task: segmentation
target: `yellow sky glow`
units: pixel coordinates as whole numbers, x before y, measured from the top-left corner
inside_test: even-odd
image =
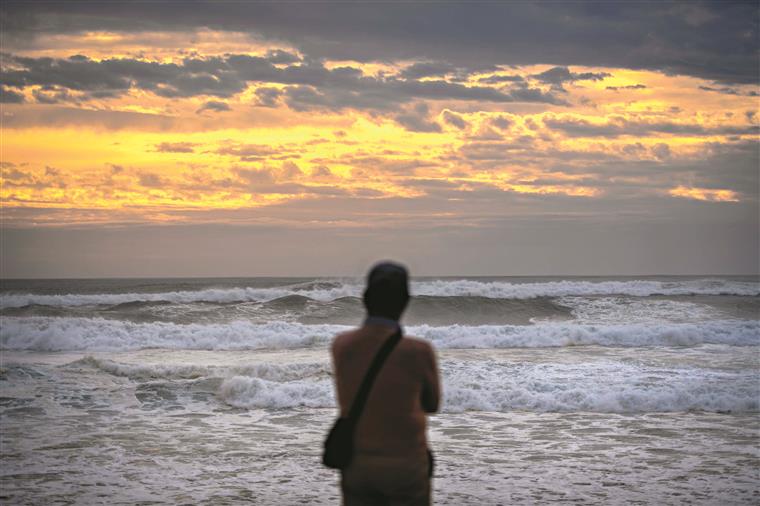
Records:
[[[151,91],[134,89],[120,95],[91,97],[75,90],[55,104],[44,104],[62,90],[33,86],[23,89],[25,104],[3,104],[0,200],[5,208],[92,209],[119,211],[152,221],[184,219],[162,211],[182,209],[254,209],[302,199],[330,199],[340,194],[371,199],[394,198],[413,199],[429,195],[434,183],[473,192],[473,184],[507,192],[592,198],[609,195],[608,181],[647,182],[612,170],[604,179],[587,168],[603,159],[608,164],[653,163],[663,165],[701,159],[718,145],[757,139],[757,98],[748,96],[753,87],[741,87],[736,95],[701,89],[712,85],[700,79],[624,69],[571,67],[574,73],[610,74],[603,78],[567,83],[559,90],[535,77],[552,66],[537,65],[467,76],[465,86],[503,90],[504,82],[488,84],[485,79],[516,74],[528,77],[536,91],[555,94],[562,103],[489,102],[458,99],[423,99],[392,101],[375,109],[345,108],[299,110],[284,99],[288,87],[281,83],[254,83],[230,97],[211,96],[163,97]],[[180,62],[187,56],[199,58],[232,53],[262,56],[288,47],[244,43],[244,36],[203,30],[190,34],[119,34],[103,32],[59,36],[46,47],[29,47],[25,56],[67,57],[81,52],[94,61],[127,56],[155,62]],[[653,189],[652,193],[706,201],[737,202],[744,198],[734,190],[696,188],[687,181],[670,181],[671,189]],[[324,68],[333,70],[349,66],[369,78],[396,74],[414,62],[370,63],[327,61]],[[269,89],[279,101],[265,104],[258,97]],[[421,82],[440,82],[448,77],[424,77]],[[142,43],[149,38],[158,42],[146,50]]]

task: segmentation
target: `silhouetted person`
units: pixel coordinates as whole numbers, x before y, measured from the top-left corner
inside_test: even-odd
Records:
[[[342,471],[341,486],[345,505],[429,505],[431,499],[426,430],[426,413],[437,412],[440,395],[440,383],[434,350],[428,342],[404,336],[387,358],[372,387],[355,432],[353,459],[348,467]],[[395,263],[382,263],[375,266],[368,276],[364,302],[368,315],[361,328],[338,335],[333,342],[332,351],[338,398],[342,416],[347,415],[359,387],[375,355],[384,342],[399,328],[399,320],[409,301],[408,276],[405,268]]]

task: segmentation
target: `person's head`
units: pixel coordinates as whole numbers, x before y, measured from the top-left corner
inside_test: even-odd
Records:
[[[378,316],[398,320],[405,309],[410,298],[408,286],[408,274],[406,268],[399,264],[391,262],[382,262],[375,265],[370,271],[367,278],[367,285],[364,295],[364,303],[369,316]]]

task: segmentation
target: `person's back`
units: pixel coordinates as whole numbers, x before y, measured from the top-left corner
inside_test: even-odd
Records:
[[[354,455],[349,467],[343,470],[341,483],[345,504],[430,504],[429,464],[427,451],[426,414],[437,411],[440,394],[438,372],[433,348],[426,341],[404,336],[386,360],[375,380],[357,426],[354,443]],[[379,349],[398,328],[398,319],[408,299],[408,293],[401,304],[384,305],[376,300],[381,296],[385,299],[393,296],[394,290],[372,289],[382,283],[383,276],[372,276],[379,269],[404,269],[393,264],[381,264],[371,271],[365,301],[370,315],[360,329],[341,334],[334,339],[332,350],[337,392],[342,416],[347,416],[359,387]],[[406,274],[403,270],[404,291],[406,289]]]

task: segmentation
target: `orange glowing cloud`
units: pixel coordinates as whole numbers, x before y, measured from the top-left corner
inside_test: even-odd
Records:
[[[679,186],[669,190],[668,193],[672,196],[697,200],[715,202],[739,202],[739,195],[734,191],[722,189],[710,189]]]

